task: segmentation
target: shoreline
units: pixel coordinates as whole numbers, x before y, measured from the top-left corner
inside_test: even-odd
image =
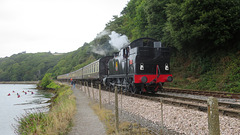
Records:
[[[70,130],[72,125],[72,121],[76,110],[76,102],[75,97],[73,94],[73,92],[69,86],[65,85],[61,85],[61,88],[57,89],[56,92],[55,96],[51,98],[52,99],[47,102],[50,102],[50,110],[46,113],[38,112],[40,113],[35,113],[28,115],[27,115],[17,122],[21,125],[17,128],[16,132],[19,134],[67,134]],[[62,116],[63,117],[58,117],[58,116]],[[63,116],[61,115],[64,114]],[[53,125],[55,126],[50,126]]]
[[[0,82],[0,84],[37,84],[40,82],[38,81],[2,81],[4,82]]]

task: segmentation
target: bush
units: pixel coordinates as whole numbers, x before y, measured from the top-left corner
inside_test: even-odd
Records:
[[[40,83],[40,87],[43,87],[41,88],[46,89],[48,85],[52,83],[53,81],[51,77],[51,75],[52,74],[48,73],[47,74],[46,73]]]
[[[60,88],[60,86],[56,84],[56,83],[52,81],[49,85],[46,86],[46,88],[51,89],[56,89]]]
[[[38,85],[38,87],[41,87],[43,89],[52,89],[56,90],[56,89],[60,88],[60,86],[56,84],[53,80],[51,75],[53,74],[48,73],[46,74],[45,75]]]

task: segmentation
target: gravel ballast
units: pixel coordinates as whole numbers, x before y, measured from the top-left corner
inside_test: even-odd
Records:
[[[190,134],[194,135],[203,134],[208,134],[208,122],[207,113],[199,111],[192,109],[188,109],[183,107],[179,107],[165,104],[163,104],[163,120],[164,126],[166,131],[164,132],[172,131],[178,134]],[[119,93],[119,110],[121,110],[121,103],[124,114],[129,114],[133,116],[136,116],[145,120],[149,122],[158,129],[162,128],[161,127],[161,106],[159,102],[152,101],[144,99],[139,99],[139,98],[122,95],[122,104],[121,101],[121,97]],[[240,119],[221,115],[219,116],[220,126],[220,133],[223,135],[240,135]],[[108,104],[114,106],[114,93],[110,93],[110,97],[108,91],[102,91],[102,103],[108,105]],[[98,100],[98,90],[94,89],[95,100]],[[91,97],[92,97],[92,90],[93,89],[89,88]],[[110,104],[109,101],[109,96],[110,98]],[[138,121],[140,120],[135,120]]]

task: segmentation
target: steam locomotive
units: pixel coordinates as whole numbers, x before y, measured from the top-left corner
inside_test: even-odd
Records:
[[[75,80],[86,81],[99,81],[111,90],[113,90],[115,86],[123,87],[125,91],[128,91],[134,94],[136,93],[149,92],[154,93],[162,89],[165,82],[172,82],[173,78],[171,73],[170,75],[170,52],[169,48],[165,48],[161,46],[161,42],[151,38],[141,38],[134,41],[128,45],[124,47],[118,52],[113,55],[115,56],[107,56],[95,61],[84,67],[76,71],[66,74],[57,76],[57,79],[66,81],[71,79]]]

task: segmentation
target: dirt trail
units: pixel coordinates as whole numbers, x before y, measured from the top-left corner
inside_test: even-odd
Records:
[[[104,127],[103,123],[99,120],[98,116],[97,116],[89,105],[90,100],[87,97],[81,90],[74,88],[73,91],[76,98],[77,111],[74,120],[74,125],[71,132],[70,131],[69,135],[106,135],[105,127]]]

